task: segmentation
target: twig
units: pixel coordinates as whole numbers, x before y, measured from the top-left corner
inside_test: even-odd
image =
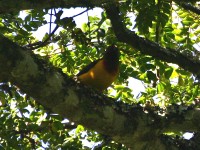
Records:
[[[50,26],[49,33],[50,33],[48,37],[49,38],[47,38],[43,41],[38,42],[31,44],[26,45],[22,46],[29,50],[34,50],[47,45],[51,42],[48,42],[54,34],[59,27],[59,25],[56,25],[56,26],[52,32],[51,31],[52,16],[52,8],[51,10],[50,17],[51,15],[50,20]],[[89,10],[91,9],[87,9],[82,12],[71,17],[73,18],[78,16],[88,11]],[[54,9],[55,13],[56,13],[56,12]],[[59,19],[58,17],[57,19]]]
[[[22,47],[24,47],[29,50],[33,50],[37,49],[41,47],[43,47],[49,44],[50,42],[49,41],[59,27],[59,25],[56,25],[56,26],[52,32],[50,33],[52,34],[49,34],[48,38],[47,38],[42,42],[38,42],[31,44],[29,44]]]
[[[51,27],[52,21],[52,10],[53,12],[52,8],[50,14],[50,19],[49,30],[49,34],[51,33],[51,29],[52,25]]]
[[[82,12],[71,17],[74,18],[90,10],[91,9],[87,9]]]

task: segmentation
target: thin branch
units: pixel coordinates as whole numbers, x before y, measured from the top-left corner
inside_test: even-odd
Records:
[[[200,15],[200,9],[188,3],[177,2],[176,0],[176,3],[186,10],[188,10],[199,15]]]
[[[80,13],[73,16],[71,17],[74,18],[78,16],[81,15],[86,12],[90,10],[91,9],[87,9],[85,10]]]
[[[43,46],[47,43],[57,30],[59,27],[59,25],[56,25],[56,26],[52,32],[50,33],[52,34],[49,34],[48,38],[44,40],[42,44],[37,47],[34,48],[36,49]]]
[[[91,39],[91,31],[89,18],[89,13],[87,11],[87,15],[88,23],[87,24],[89,28],[89,39]]]
[[[52,32],[51,31],[52,16],[52,10],[51,8],[50,19],[50,26],[49,33],[50,33],[48,37],[48,39],[47,37],[44,41],[40,42],[42,41],[38,42],[35,42],[37,43],[29,44],[22,47],[24,47],[29,50],[33,50],[37,49],[41,47],[43,47],[51,43],[50,40],[51,38],[59,27],[59,25],[56,25],[56,26]],[[73,16],[71,17],[73,18],[78,16],[88,11],[89,10],[91,9],[87,9],[85,10],[80,13]],[[59,19],[61,18],[56,18]]]
[[[118,39],[120,41],[130,45],[136,50],[140,51],[143,54],[149,55],[155,58],[166,62],[173,63],[178,65],[184,69],[187,70],[196,75],[200,78],[200,70],[199,72],[200,65],[200,61],[196,59],[194,59],[193,55],[192,57],[188,55],[183,54],[179,51],[174,49],[161,47],[160,45],[147,39],[138,36],[135,32],[130,30],[125,27],[121,18],[119,9],[114,3],[113,5],[105,6],[105,9],[108,17],[111,21],[112,26],[116,36]]]
[[[157,9],[157,16],[156,21],[157,19],[156,24],[156,29],[155,34],[156,34],[155,38],[155,42],[159,43],[160,41],[160,29],[161,25],[160,21],[158,21],[160,18],[160,0],[158,0],[156,5]]]
[[[29,50],[33,50],[37,49],[41,47],[43,47],[51,43],[50,41],[51,37],[52,37],[59,27],[59,25],[56,25],[56,26],[52,32],[51,33],[50,35],[49,33],[48,39],[47,37],[44,41],[40,42],[37,42],[32,44],[24,45],[23,47]]]
[[[76,124],[66,123],[68,124],[64,124],[64,129],[66,129],[71,130],[77,128],[77,125]]]
[[[50,19],[49,30],[49,34],[51,33],[51,29],[52,25],[51,27],[52,23],[52,10],[53,12],[52,8],[50,14]]]

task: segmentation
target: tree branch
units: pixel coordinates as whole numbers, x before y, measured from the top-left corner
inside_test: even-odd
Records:
[[[190,3],[194,3],[200,1],[198,0],[175,0],[173,1],[177,2]]]
[[[199,123],[197,121],[200,116],[200,110],[191,110],[181,116],[181,121],[179,115],[173,115],[173,113],[168,114],[167,118],[159,115],[156,111],[149,111],[146,113],[140,105],[129,105],[119,102],[118,102],[82,85],[77,83],[59,70],[50,65],[46,62],[37,58],[31,51],[27,51],[23,48],[17,45],[1,35],[0,36],[0,69],[1,67],[0,76],[0,81],[10,81],[17,86],[23,91],[34,98],[39,103],[43,105],[46,109],[50,109],[51,111],[59,114],[64,117],[69,119],[77,124],[81,124],[102,134],[110,136],[114,140],[134,149],[142,149],[146,146],[153,146],[152,149],[159,147],[161,149],[165,148],[160,135],[165,132],[170,131],[183,132],[191,129],[195,131],[199,129]],[[181,125],[186,124],[186,127]]]
[[[186,10],[188,10],[197,14],[200,15],[200,9],[188,3],[184,3],[180,2],[177,1],[176,3]]]
[[[23,47],[29,50],[33,50],[46,46],[51,43],[50,40],[51,38],[59,27],[57,24],[56,27],[54,29],[48,36],[44,41],[40,42],[36,42],[36,43],[24,45]]]
[[[19,11],[24,10],[37,8],[35,9],[53,8],[57,8],[61,7],[62,8],[81,7],[101,7],[105,4],[114,3],[117,1],[115,0],[77,0],[55,0],[57,1],[49,0],[41,0],[43,1],[37,0],[1,0],[0,3],[0,14],[13,12],[14,11]],[[176,2],[182,2],[186,3],[197,2],[200,0],[173,0]]]
[[[114,4],[110,5],[106,5],[105,8],[108,17],[111,21],[114,32],[119,41],[126,43],[130,45],[135,49],[139,51],[143,54],[145,54],[153,57],[157,59],[171,63],[177,64],[178,65],[184,69],[189,71],[194,74],[200,77],[200,69],[199,71],[200,65],[200,61],[194,59],[193,57],[189,56],[183,54],[177,50],[168,48],[164,48],[162,47],[158,44],[149,40],[142,38],[137,35],[136,35],[134,31],[131,31],[124,27],[124,25],[121,19],[120,13],[117,6]]]
[[[49,63],[39,59],[30,51],[17,45],[0,34],[0,82],[10,81],[17,86],[23,91],[36,99],[37,102],[44,106],[44,107],[69,119],[77,124],[81,124],[88,128],[93,129],[98,132],[109,136],[116,141],[124,144],[133,149],[143,149],[147,147],[150,149],[167,149],[160,136],[163,133],[169,131],[173,132],[187,131],[191,129],[196,132],[199,128],[199,124],[200,110],[196,109],[188,111],[179,115],[171,113],[166,116],[161,116],[154,112],[148,111],[147,114],[141,106],[135,105],[131,106],[118,102],[86,87],[77,83],[64,74],[60,70],[49,65]],[[163,48],[157,44],[139,37],[133,32],[125,28],[120,18],[119,12],[115,5],[110,5],[110,7],[106,7],[106,12],[112,23],[115,34],[119,40],[128,44],[145,54],[149,55],[161,60],[178,64],[183,68],[190,71],[195,74],[200,75],[199,71],[200,63],[186,56],[175,50],[167,49]],[[100,6],[104,3],[108,3],[108,0],[99,1],[93,0],[86,1],[82,0],[70,0],[66,1],[62,0],[52,1],[48,0],[40,1],[20,0],[18,1],[14,0],[6,1],[0,1],[0,13],[4,13],[12,11],[16,11],[33,8],[44,8],[59,7],[63,6],[67,7],[78,6],[86,7],[95,5],[96,6]]]
[[[101,4],[111,3],[109,2],[114,2],[114,0],[102,0],[98,1],[94,0],[55,0],[57,1],[51,0],[41,0],[43,1],[37,0],[1,0],[0,3],[0,14],[7,13],[15,11],[18,11],[30,9],[36,9],[53,8],[58,8],[60,7],[64,8],[79,7],[99,7],[103,5]]]
[[[133,133],[137,125],[136,118],[126,116],[121,109],[122,106],[117,106],[113,100],[86,88],[77,83],[59,70],[51,66],[47,65],[48,63],[38,59],[31,51],[27,51],[23,48],[17,45],[1,35],[0,36],[0,69],[1,67],[0,76],[0,81],[10,81],[17,86],[23,91],[34,98],[37,102],[41,104],[47,109],[66,117],[77,124],[81,124],[91,129],[94,129],[100,133],[109,135],[115,140],[121,143],[125,143],[128,147],[132,147],[132,142],[124,142],[130,137],[132,137],[131,132]],[[124,137],[120,137],[123,133]]]

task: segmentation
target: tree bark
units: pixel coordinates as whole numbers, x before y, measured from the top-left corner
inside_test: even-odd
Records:
[[[41,9],[48,8],[46,9],[55,8],[64,8],[81,7],[102,7],[103,4],[108,4],[115,1],[116,0],[99,0],[101,1],[93,0],[41,0],[20,0],[1,0],[0,3],[0,14],[5,13],[9,13],[9,12],[25,10],[30,9]]]
[[[159,115],[159,110],[150,111],[138,105],[132,105],[130,106],[116,101],[78,83],[64,74],[58,69],[53,67],[49,63],[39,59],[35,54],[19,46],[1,35],[0,36],[0,82],[4,82],[9,81],[18,86],[23,91],[33,97],[39,103],[48,109],[65,117],[78,124],[81,124],[100,133],[110,136],[114,140],[123,144],[133,149],[144,149],[146,148],[156,150],[165,149],[169,149],[169,145],[165,145],[162,138],[162,134],[166,132],[175,132],[198,131],[200,122],[199,121],[200,113],[199,109],[193,109],[174,115],[173,110],[170,114]],[[72,7],[105,7],[107,15],[110,19],[115,33],[119,40],[130,45],[137,50],[144,54],[149,55],[157,59],[177,64],[183,68],[199,76],[200,74],[200,62],[180,53],[180,52],[166,48],[162,48],[160,45],[144,39],[138,36],[133,32],[125,28],[120,18],[119,12],[115,4],[109,5],[108,2],[113,4],[113,1],[107,0],[103,0],[99,1],[93,0],[86,1],[82,0],[59,0],[55,1],[47,0],[42,1],[20,0],[2,0],[0,3],[0,13],[6,13],[14,11],[18,11],[28,9],[39,9],[57,7],[67,8]],[[176,148],[172,145],[171,147]]]
[[[198,68],[200,68],[200,62],[198,59],[194,59],[194,56],[189,55],[181,53],[179,50],[172,49],[168,48],[164,48],[162,47],[158,44],[154,42],[147,40],[136,35],[135,32],[131,31],[124,27],[124,26],[121,19],[120,13],[117,6],[118,5],[116,1],[112,0],[103,0],[99,1],[93,0],[86,1],[76,0],[59,0],[55,1],[47,0],[41,1],[21,0],[17,1],[13,0],[6,1],[8,0],[3,0],[1,1],[0,2],[0,13],[8,13],[8,12],[24,10],[29,9],[35,9],[54,8],[63,7],[61,8],[80,7],[101,7],[105,9],[109,19],[110,19],[115,33],[118,40],[125,43],[130,45],[135,49],[139,51],[143,54],[151,56],[154,58],[171,63],[177,64],[178,65],[184,69],[189,71],[194,74],[199,78],[200,78],[200,72]],[[186,0],[180,2],[191,2]],[[192,2],[197,2],[199,0],[193,0]],[[175,0],[175,2],[180,3],[178,0]]]
[[[18,86],[23,91],[33,97],[39,103],[44,106],[44,107],[69,119],[77,124],[81,124],[100,133],[110,136],[114,140],[124,144],[128,147],[135,149],[142,149],[148,146],[149,149],[167,149],[162,140],[162,133],[170,131],[172,132],[197,131],[199,128],[199,123],[200,111],[195,109],[179,115],[168,114],[164,116],[157,115],[159,110],[151,111],[147,111],[142,107],[138,105],[127,105],[116,101],[86,87],[81,84],[76,82],[58,69],[50,65],[46,62],[37,58],[33,53],[19,46],[1,35],[0,36],[0,81],[9,81]]]

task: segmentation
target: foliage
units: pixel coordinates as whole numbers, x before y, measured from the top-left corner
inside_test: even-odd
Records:
[[[82,27],[78,27],[75,22],[76,16],[68,17],[63,17],[65,10],[57,9],[46,9],[42,10],[30,10],[23,12],[27,15],[23,18],[20,12],[16,12],[0,15],[0,32],[20,45],[30,49],[33,48],[36,55],[47,60],[55,66],[61,68],[63,72],[73,77],[83,66],[96,59],[102,57],[105,48],[109,45],[115,43],[121,51],[120,59],[121,63],[119,77],[114,86],[112,86],[104,93],[128,104],[138,103],[143,106],[150,105],[151,107],[158,106],[162,108],[173,105],[179,105],[183,104],[188,106],[194,103],[200,92],[198,80],[194,75],[173,64],[154,59],[150,56],[143,55],[128,45],[118,42],[118,41],[111,27],[111,24],[103,10],[100,16],[88,15],[88,22],[83,22]],[[1,83],[0,88],[0,100],[1,104],[0,111],[1,118],[0,119],[0,146],[4,149],[16,149],[19,147],[23,149],[89,149],[87,145],[85,146],[83,141],[86,140],[90,142],[92,146],[100,147],[105,150],[110,149],[126,149],[124,145],[116,143],[104,135],[101,135],[82,126],[74,124],[57,115],[50,112],[37,103],[30,97],[15,86],[10,83]],[[171,1],[161,0],[156,1],[152,0],[129,0],[126,2],[120,2],[119,7],[123,17],[123,21],[128,28],[134,31],[140,36],[160,44],[161,46],[170,48],[188,55],[194,59],[199,59],[199,51],[193,46],[199,44],[200,40],[200,30],[199,26],[200,22],[198,15],[190,11],[186,11],[180,6]],[[58,30],[52,35],[46,32],[42,44],[32,35],[38,28],[47,24],[52,27],[58,25]],[[140,92],[139,96],[133,95],[134,91],[138,85],[134,85],[134,89],[130,89],[128,85],[128,80],[130,77],[141,80],[146,91]],[[54,21],[50,23],[47,17],[51,16]],[[38,48],[34,49],[34,44],[38,44]],[[178,135],[183,137],[183,132]],[[55,43],[52,45],[46,45],[50,43]]]

